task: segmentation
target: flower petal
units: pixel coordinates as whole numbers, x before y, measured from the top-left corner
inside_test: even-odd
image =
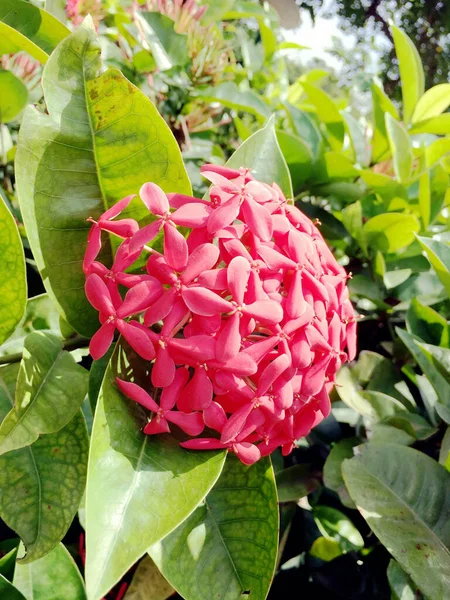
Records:
[[[206,426],[216,431],[221,432],[227,420],[226,414],[222,406],[216,402],[212,401],[208,407],[203,411],[203,415],[204,421]]]
[[[241,345],[241,337],[239,329],[240,327],[240,315],[236,312],[228,319],[217,340],[216,357],[217,361],[221,362],[225,362],[236,356],[239,352]]]
[[[180,446],[187,449],[198,450],[209,450],[224,449],[228,448],[228,445],[222,444],[218,439],[214,438],[200,438],[196,439],[192,439],[185,442],[181,442]]]
[[[100,312],[106,315],[112,315],[116,313],[112,301],[110,293],[107,286],[99,275],[93,273],[86,278],[85,288],[85,292],[88,300],[93,307]]]
[[[210,234],[214,234],[219,230],[232,224],[236,219],[239,213],[241,204],[241,197],[237,195],[221,204],[217,209],[215,209],[208,220],[207,229]]]
[[[285,354],[280,354],[279,356],[269,363],[262,373],[258,383],[257,394],[261,395],[265,394],[274,383],[290,365],[290,358]]]
[[[159,418],[155,417],[143,428],[143,433],[149,435],[165,433],[169,433],[170,431],[168,422],[166,418]]]
[[[147,409],[153,412],[158,412],[159,408],[158,404],[154,400],[142,387],[134,383],[123,380],[119,378],[116,378],[117,385],[124,394],[129,398],[137,402]]]
[[[232,259],[228,267],[227,273],[228,285],[234,300],[240,305],[242,305],[244,301],[244,296],[248,282],[251,268],[247,259],[242,256],[237,256]]]
[[[263,241],[270,241],[273,233],[273,229],[272,218],[268,210],[263,205],[259,204],[247,196],[242,205],[243,220],[249,228],[251,232]]]
[[[166,418],[171,422],[175,424],[179,427],[189,435],[194,436],[201,434],[204,429],[204,423],[202,415],[200,412],[198,412],[187,414],[183,412],[175,411],[168,411],[166,414]]]
[[[258,461],[261,457],[260,451],[258,447],[248,442],[242,442],[233,444],[232,449],[233,451],[241,461],[243,463],[247,465],[251,465]]]
[[[209,336],[203,335],[197,335],[186,339],[174,338],[170,339],[169,342],[171,352],[176,360],[195,367],[197,364],[212,360],[215,358],[216,346],[216,341]]]
[[[135,321],[128,322],[121,320],[117,320],[117,328],[129,344],[138,355],[145,360],[153,360],[155,357],[155,350],[147,329],[142,325]]]
[[[103,221],[108,220],[114,218],[120,214],[125,208],[127,208],[131,201],[135,196],[135,194],[128,196],[117,202],[110,208],[101,215],[99,221]]]
[[[235,439],[240,432],[244,426],[247,419],[253,409],[253,402],[247,402],[233,413],[231,417],[227,421],[223,428],[222,433],[220,438],[222,443],[228,443]]]
[[[100,227],[95,223],[91,228],[88,234],[87,241],[87,246],[83,262],[83,270],[86,275],[90,267],[97,257],[101,249],[102,244],[101,239],[101,231]]]
[[[192,378],[182,391],[177,403],[178,410],[188,413],[198,410],[203,410],[211,404],[213,396],[213,388],[212,383],[207,374],[204,368],[196,368]]]
[[[157,351],[156,358],[152,368],[151,377],[152,384],[156,387],[160,387],[163,388],[169,386],[174,380],[176,370],[175,363],[167,348],[160,347]]]
[[[161,229],[163,225],[162,219],[158,219],[145,226],[134,234],[130,241],[130,248],[131,252],[140,252],[146,244],[147,244],[155,238]]]
[[[188,258],[188,248],[186,240],[182,234],[177,230],[175,226],[168,223],[164,223],[164,255],[169,266],[179,272],[183,270],[186,265]]]
[[[174,213],[171,214],[171,220],[179,226],[194,228],[202,227],[206,225],[213,209],[209,206],[201,203],[189,203],[191,204],[186,204],[177,209]]]
[[[149,182],[144,184],[141,188],[139,194],[145,205],[152,214],[158,216],[162,216],[169,212],[170,209],[168,200],[166,195],[158,185]]]
[[[217,262],[219,258],[220,253],[218,248],[212,244],[206,243],[197,247],[190,255],[185,269],[181,277],[182,283],[187,284],[193,281],[201,274],[205,271],[212,269]]]
[[[124,318],[143,311],[149,308],[155,300],[159,298],[163,293],[163,289],[160,283],[153,277],[151,281],[142,281],[130,289],[127,292],[122,306],[117,310],[117,316],[120,318]]]
[[[97,360],[104,356],[113,342],[115,329],[115,323],[104,323],[100,328],[94,335],[90,341],[89,348],[90,353],[93,359]]]
[[[183,298],[187,306],[194,313],[203,316],[213,316],[220,313],[226,313],[231,311],[235,308],[230,302],[222,298],[214,292],[204,288],[199,287],[197,288],[190,288],[183,291]]]
[[[160,404],[161,408],[165,411],[170,410],[174,407],[178,399],[181,392],[185,386],[189,378],[189,373],[188,369],[182,367],[177,369],[174,378],[173,382],[168,386],[164,388],[161,394],[160,399]]]
[[[279,323],[283,318],[283,310],[280,304],[273,300],[267,299],[262,299],[250,304],[245,307],[245,313],[254,318],[261,323],[271,325]]]

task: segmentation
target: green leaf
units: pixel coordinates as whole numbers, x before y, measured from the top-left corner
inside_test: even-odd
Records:
[[[16,587],[11,584],[4,576],[0,574],[0,593],[5,600],[27,600]]]
[[[387,112],[385,116],[386,124],[386,130],[393,161],[393,166],[396,178],[400,183],[407,183],[410,178],[413,161],[413,153],[410,139],[408,134],[402,125]]]
[[[403,412],[392,416],[388,416],[384,421],[384,423],[391,425],[405,432],[416,440],[426,440],[437,432],[437,428],[430,425],[430,423],[424,418],[418,414]]]
[[[126,352],[118,346],[107,369],[98,401],[92,434],[88,473],[86,512],[87,558],[86,563],[86,577],[89,599],[94,600],[101,598],[145,552],[147,548],[168,534],[190,515],[213,486],[220,474],[225,456],[224,452],[193,452],[182,449],[174,435],[145,436],[141,431],[148,418],[139,405],[122,396],[115,383],[115,375],[129,379],[131,374],[135,381],[148,385],[147,365],[130,350]]]
[[[325,152],[325,163],[327,174],[330,179],[353,179],[358,176],[359,172],[353,165],[349,158],[340,152],[332,152]]]
[[[450,133],[450,113],[446,113],[441,115],[415,123],[409,130],[411,134],[428,133],[438,135],[446,135]]]
[[[362,207],[360,201],[351,204],[341,210],[341,215],[342,221],[345,227],[349,233],[354,239],[359,240],[360,238],[363,225],[362,214]]]
[[[280,187],[288,199],[292,199],[293,195],[292,186],[289,170],[280,148],[274,126],[274,120],[272,117],[268,122],[265,127],[256,132],[245,141],[233,154],[226,164],[230,167],[234,168],[245,167],[250,169],[255,178],[270,185],[276,182]]]
[[[29,107],[25,113],[19,136],[16,164],[17,187],[21,209],[33,254],[47,290],[64,319],[79,333],[89,336],[98,328],[98,316],[85,297],[82,264],[90,224],[86,222],[87,217],[97,218],[106,209],[127,195],[137,193],[144,182],[151,181],[160,185],[165,192],[192,193],[178,146],[170,130],[152,103],[117,70],[108,70],[101,75],[100,48],[94,31],[88,21],[61,43],[52,55],[44,70],[43,85],[49,116]],[[149,213],[137,198],[130,206],[126,216],[141,219]],[[111,261],[111,246],[105,241],[102,257],[105,262]]]
[[[14,547],[0,558],[0,575],[4,576],[8,581],[12,582],[14,574],[15,567],[16,561],[16,557],[18,548]],[[2,549],[3,554],[4,549]]]
[[[299,138],[308,146],[312,153],[314,160],[317,160],[323,149],[323,141],[321,133],[316,124],[307,113],[294,106],[286,103],[286,109],[292,124],[293,129]]]
[[[53,51],[59,42],[69,35],[70,31],[57,19],[47,12],[23,0],[0,0],[0,54],[15,53],[23,50],[42,63],[46,62],[49,54]]]
[[[430,238],[418,237],[418,240],[427,257],[447,292],[450,297],[450,247],[447,243]]]
[[[443,84],[439,84],[426,91],[418,102],[413,115],[412,122],[414,123],[438,116],[446,110],[450,104],[450,84],[445,83]]]
[[[301,498],[315,491],[320,485],[319,480],[312,475],[307,465],[298,464],[279,471],[276,475],[276,479],[279,502],[296,502]]]
[[[22,351],[25,337],[30,333],[34,331],[48,331],[53,333],[57,336],[61,336],[59,324],[59,315],[47,294],[42,294],[28,299],[26,304],[25,314],[20,324],[6,342],[0,346],[0,356]]]
[[[93,361],[89,374],[88,399],[92,414],[95,414],[96,405],[104,376],[113,352],[113,348],[110,348],[106,354],[101,358],[99,360]]]
[[[409,574],[425,595],[435,600],[446,598],[450,583],[450,522],[449,518],[450,498],[448,491],[450,484],[450,474],[440,465],[424,454],[408,447],[392,444],[381,445],[369,444],[360,455],[344,462],[343,473],[349,491],[358,508],[379,540]]]
[[[189,59],[187,41],[187,35],[176,33],[174,29],[175,24],[173,20],[161,13],[144,11],[135,13],[145,35],[145,40],[154,57],[157,67],[162,71],[170,69],[175,66],[184,65]]]
[[[401,30],[395,26],[391,26],[392,33],[394,41],[396,55],[398,60],[402,90],[403,108],[403,116],[405,123],[409,123],[418,102],[424,93],[424,76],[423,67],[417,50],[410,38]]]
[[[449,472],[450,468],[450,427],[447,427],[446,431],[442,440],[441,447],[439,455],[439,463],[445,467]]]
[[[334,491],[339,495],[342,504],[350,508],[355,508],[355,505],[348,493],[342,474],[341,466],[344,459],[353,457],[354,453],[354,447],[359,445],[362,441],[357,438],[348,438],[338,442],[333,445],[325,463],[323,471],[324,485]]]
[[[397,109],[382,89],[373,82],[371,88],[372,93],[373,113],[374,128],[372,142],[372,162],[376,163],[384,158],[389,149],[389,144],[386,129],[385,116],[386,112],[399,121]]]
[[[363,233],[369,246],[375,250],[379,250],[386,253],[391,253],[409,245],[415,240],[414,233],[419,231],[420,227],[419,223],[415,216],[402,213],[384,213],[373,217],[366,222],[363,227]]]
[[[4,70],[0,68],[0,123],[5,123],[13,120],[25,107],[28,101],[28,91],[23,82],[10,71]]]
[[[404,445],[411,445],[416,441],[416,437],[411,435],[402,429],[390,425],[379,423],[372,426],[370,433],[368,436],[370,442],[379,444],[392,443]]]
[[[63,545],[59,544],[52,552],[39,560],[27,565],[17,564],[13,583],[24,595],[27,600],[86,600],[86,593],[81,575],[72,557]]]
[[[153,561],[147,554],[139,563],[129,586],[123,600],[165,600],[174,594],[175,590],[165,579]]]
[[[66,0],[45,0],[45,10],[56,18],[60,21],[64,21],[67,17],[66,9]]]
[[[337,509],[323,505],[314,505],[312,512],[314,519],[322,535],[338,542],[343,552],[358,550],[364,547],[364,541],[358,530],[347,516]]]
[[[334,151],[338,151],[342,149],[345,133],[345,122],[334,101],[321,89],[305,81],[301,83],[305,92],[308,96],[310,101],[315,107],[320,120],[324,123],[328,134],[328,138],[331,146]]]
[[[25,341],[22,361],[20,367],[15,395],[15,404],[0,426],[0,454],[28,446],[38,439],[39,435],[57,432],[68,423],[78,411],[87,392],[88,374],[74,359],[69,353],[63,350],[60,342],[55,336],[41,332],[36,332],[28,335]]]
[[[450,138],[438,138],[425,148],[426,167],[429,168],[433,167],[440,159],[450,153]]]
[[[42,436],[30,446],[9,452],[0,456],[0,516],[22,539],[27,549],[27,554],[24,562],[33,561],[50,552],[60,541],[66,533],[77,511],[85,485],[89,442],[85,422],[79,410],[70,423],[56,433]],[[12,406],[19,367],[17,363],[0,368],[0,420],[4,417]]]
[[[149,549],[149,553],[166,578],[186,600],[196,600],[203,597],[207,589],[209,598],[220,598],[224,600],[236,600],[247,594],[255,600],[264,600],[268,592],[276,563],[278,540],[278,514],[276,490],[272,467],[268,458],[262,459],[250,467],[244,466],[235,456],[230,456],[218,481],[205,500],[183,524],[160,542]]]
[[[196,97],[200,98],[205,101],[218,102],[224,106],[230,108],[240,111],[244,111],[263,119],[269,118],[271,114],[270,108],[261,96],[250,90],[243,91],[232,81],[226,81],[215,86],[207,88],[196,93]]]
[[[276,132],[278,142],[282,153],[287,163],[292,181],[293,191],[298,190],[311,175],[312,161],[312,155],[308,146],[298,137],[283,131]]]
[[[343,554],[342,550],[339,543],[335,540],[328,537],[321,536],[314,541],[309,551],[310,555],[314,557],[318,558],[326,562],[329,562]]]
[[[406,314],[406,324],[408,332],[417,336],[427,343],[432,344],[440,345],[448,347],[450,339],[449,334],[449,329],[447,321],[440,314],[430,307],[421,304],[417,298],[413,298]]]
[[[450,384],[429,358],[421,345],[421,340],[415,336],[401,329],[396,328],[396,332],[404,344],[411,353],[425,375],[426,375],[436,391],[441,402],[450,405]]]
[[[0,266],[0,295],[1,299],[0,308],[0,346],[12,334],[24,315],[26,305],[27,291],[25,258],[19,231],[12,215],[0,196],[0,255],[2,259]]]
[[[416,600],[418,596],[416,592],[417,591],[416,587],[410,578],[395,560],[391,559],[387,571],[387,575],[392,594],[391,600]]]

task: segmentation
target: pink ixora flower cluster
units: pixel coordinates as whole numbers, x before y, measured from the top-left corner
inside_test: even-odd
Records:
[[[101,326],[89,345],[94,360],[105,354],[117,330],[143,359],[153,362],[148,390],[118,378],[117,383],[124,394],[152,412],[144,434],[168,433],[172,424],[179,427],[192,438],[180,445],[190,449],[230,449],[247,465],[281,447],[284,454],[290,453],[296,441],[330,413],[329,393],[342,362],[354,359],[356,348],[356,317],[348,293],[346,272],[336,261],[313,222],[286,199],[278,186],[255,181],[248,170],[205,165],[201,172],[212,184],[208,201],[178,194],[166,194],[154,183],[145,183],[139,196],[155,220],[142,228],[131,218],[116,219],[133,198],[125,198],[103,214],[90,230],[84,264],[87,298],[99,312]],[[102,232],[112,233],[123,239],[110,269],[98,261]],[[146,272],[132,272],[135,261],[147,255]],[[149,246],[160,232],[164,237],[162,254]],[[186,239],[178,227],[190,229]]]

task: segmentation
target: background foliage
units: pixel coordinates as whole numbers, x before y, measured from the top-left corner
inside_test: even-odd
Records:
[[[297,69],[303,46],[284,40],[275,8],[250,0],[223,0],[207,3],[84,1],[73,2],[0,0],[0,246],[2,260],[0,266],[0,592],[7,598],[46,599],[163,599],[177,593],[188,600],[206,597],[262,599],[326,594],[330,599],[447,598],[450,581],[449,477],[450,463],[450,251],[449,247],[450,85],[446,81],[447,48],[443,42],[448,17],[445,3],[376,3],[338,2],[339,12],[361,39],[365,22],[373,18],[393,44],[396,59],[385,73],[385,88],[376,80],[369,82],[371,109],[359,106],[352,87],[321,68]],[[340,262],[353,274],[348,286],[360,315],[358,360],[340,370],[331,413],[287,458],[276,453],[249,468],[221,453],[195,453],[182,450],[173,438],[148,439],[139,431],[147,416],[119,393],[112,380],[116,373],[140,382],[148,369],[125,344],[118,344],[112,356],[93,362],[86,349],[96,325],[84,297],[81,264],[88,228],[85,222],[150,180],[171,191],[203,195],[208,189],[198,170],[204,162],[223,164],[252,167],[256,178],[278,183],[306,214],[315,219]],[[398,13],[398,27],[388,27],[386,10]],[[113,256],[115,239],[102,250],[105,262]],[[142,219],[138,204],[130,205],[130,215]],[[319,2],[301,2],[314,13]]]

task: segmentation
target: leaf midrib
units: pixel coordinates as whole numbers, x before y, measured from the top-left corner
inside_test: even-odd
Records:
[[[391,488],[381,479],[371,471],[364,465],[360,463],[360,467],[370,476],[378,482],[383,488],[397,499],[401,505],[405,507],[408,511],[425,529],[425,530],[430,532],[432,538],[436,540],[439,547],[444,550],[444,552],[450,559],[450,550],[446,547],[444,543],[424,520],[416,513],[414,511],[410,505],[404,500]]]

